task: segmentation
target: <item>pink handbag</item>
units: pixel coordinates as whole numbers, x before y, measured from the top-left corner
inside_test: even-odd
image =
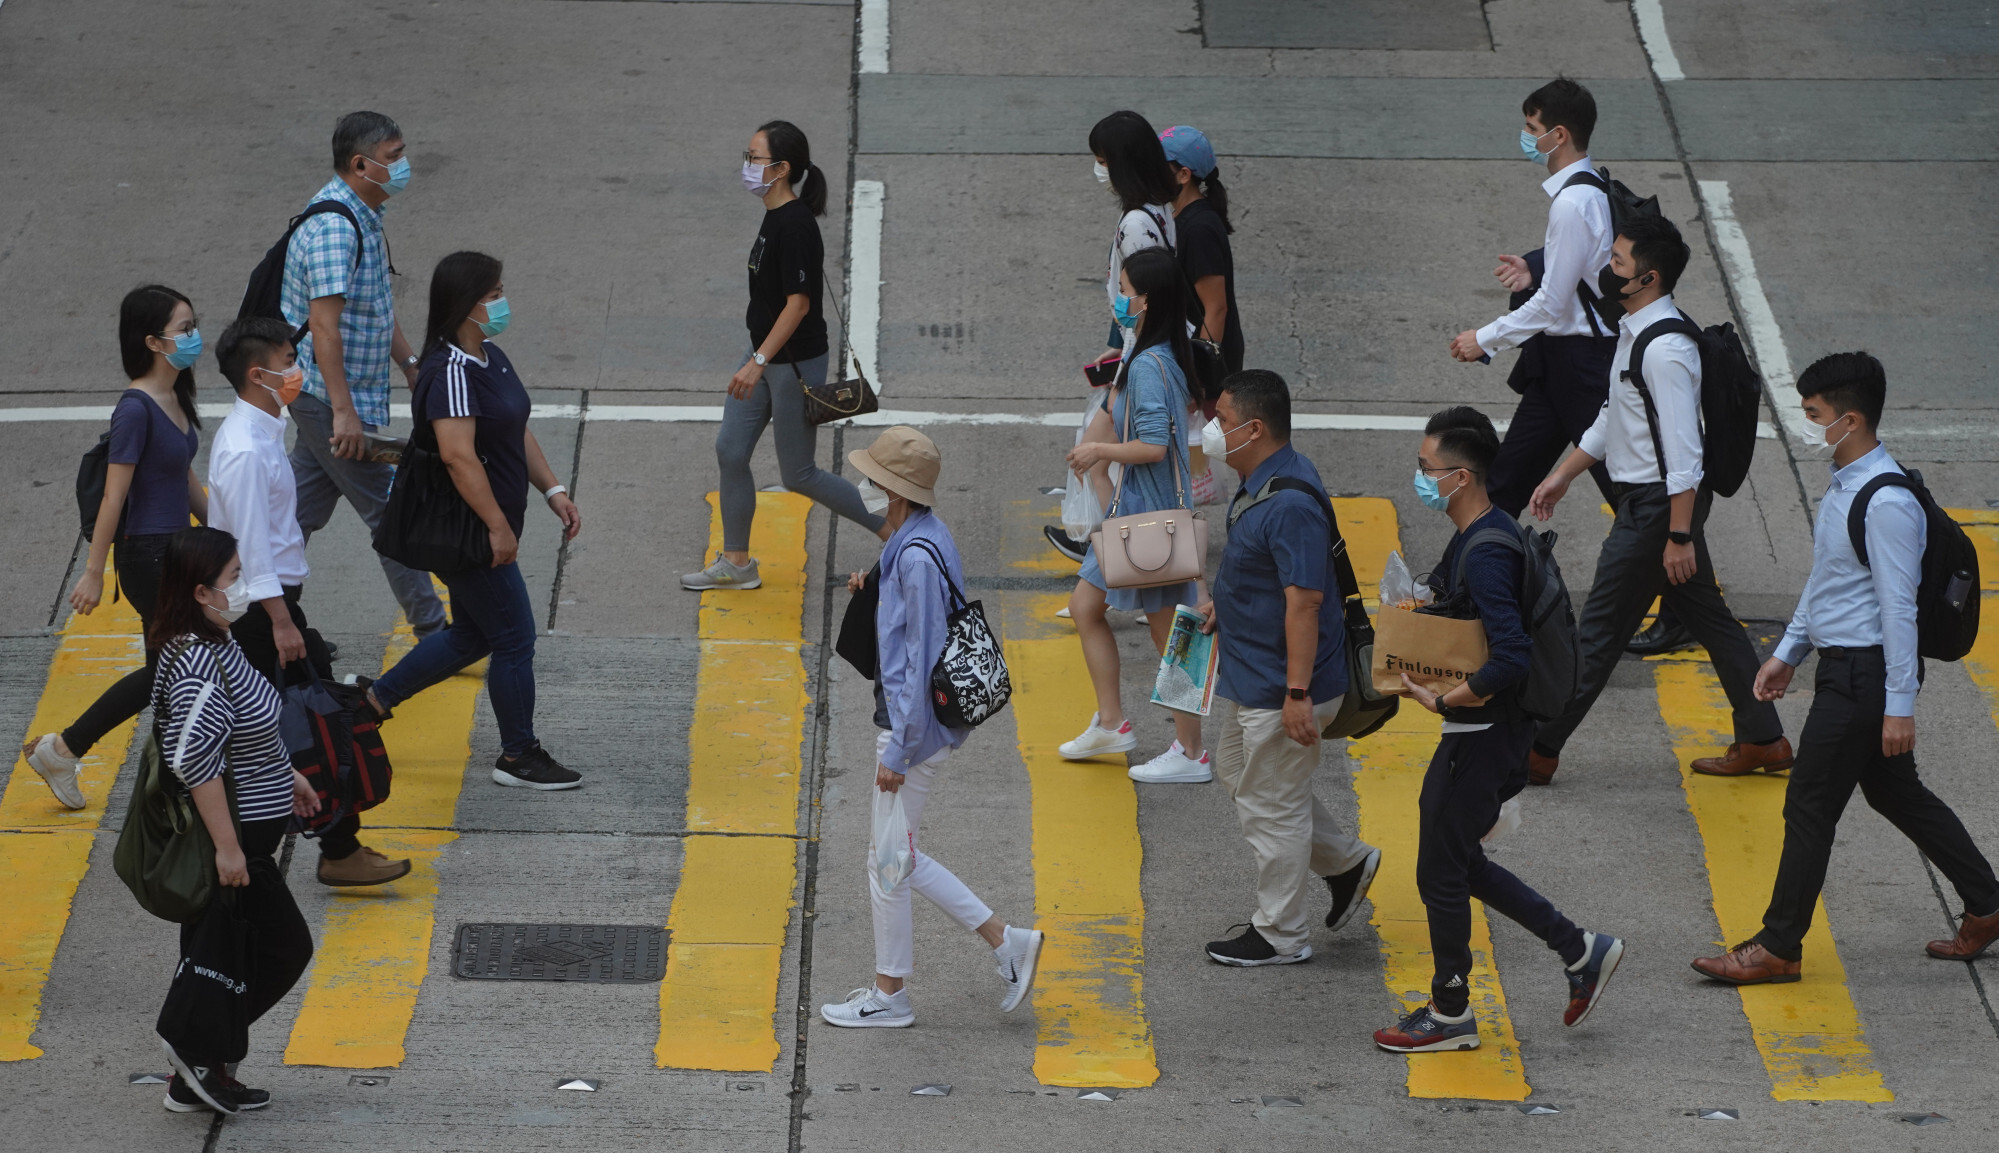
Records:
[[[1090,537],[1107,588],[1147,588],[1199,580],[1204,576],[1207,550],[1207,521],[1191,512],[1178,463],[1178,428],[1169,404],[1169,431],[1168,454],[1180,507],[1118,516],[1124,482],[1134,465],[1122,468],[1110,510],[1099,530]],[[1122,439],[1129,442],[1135,401],[1128,399]]]

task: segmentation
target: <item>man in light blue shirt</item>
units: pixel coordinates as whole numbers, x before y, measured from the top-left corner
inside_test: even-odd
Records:
[[[418,360],[396,320],[390,277],[392,269],[381,218],[389,199],[407,185],[410,175],[402,131],[391,118],[375,112],[354,112],[340,119],[331,140],[335,174],[309,201],[344,205],[347,213],[323,212],[306,218],[293,234],[287,252],[279,304],[287,322],[307,330],[297,352],[305,373],[302,394],[288,407],[298,433],[290,459],[297,487],[299,524],[307,539],[327,524],[338,501],[344,496],[372,531],[379,522],[393,483],[394,465],[372,460],[366,436],[389,424],[391,393],[396,376],[413,386]],[[382,556],[380,561],[393,593],[419,639],[446,626],[446,614],[428,576]]]
[[[1784,799],[1785,835],[1777,877],[1761,933],[1724,955],[1694,961],[1697,971],[1732,985],[1798,981],[1803,941],[1825,880],[1836,827],[1855,787],[1950,879],[1964,903],[1964,916],[1956,938],[1928,943],[1931,957],[1970,961],[1999,937],[1999,881],[1954,812],[1919,780],[1913,756],[1915,701],[1921,678],[1916,604],[1928,527],[1925,509],[1908,488],[1877,485],[1864,511],[1866,562],[1860,561],[1849,536],[1849,515],[1857,495],[1876,477],[1903,472],[1875,435],[1886,392],[1884,369],[1874,357],[1858,352],[1829,355],[1810,366],[1797,381],[1807,419],[1806,443],[1833,451],[1832,480],[1817,514],[1812,572],[1781,644],[1756,676],[1755,695],[1768,702],[1785,695],[1796,666],[1815,648],[1819,656],[1814,695]]]

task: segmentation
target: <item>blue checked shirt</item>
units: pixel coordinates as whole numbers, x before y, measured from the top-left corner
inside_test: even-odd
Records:
[[[315,194],[308,203],[332,199],[344,204],[361,224],[360,257],[356,265],[354,227],[338,213],[323,213],[306,220],[292,237],[285,265],[280,306],[287,321],[295,326],[306,324],[312,299],[337,295],[346,297],[339,324],[346,384],[360,420],[371,428],[388,425],[395,320],[386,243],[379,212],[369,206],[337,175]],[[305,370],[304,391],[324,403],[332,403],[315,357],[310,332],[299,345],[298,357]]]
[[[1880,445],[1843,468],[1832,468],[1832,481],[1820,505],[1814,531],[1814,565],[1799,603],[1774,656],[1795,667],[1814,647],[1883,647],[1886,676],[1885,716],[1912,716],[1920,680],[1916,599],[1927,532],[1926,517],[1918,500],[1904,488],[1884,487],[1871,499],[1866,516],[1866,539],[1871,567],[1861,566],[1849,540],[1848,518],[1854,497],[1869,479],[1884,473],[1903,471],[1884,446]]]

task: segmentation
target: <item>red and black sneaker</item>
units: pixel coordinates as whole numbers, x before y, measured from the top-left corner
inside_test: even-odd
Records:
[[[1564,1014],[1564,1024],[1571,1027],[1579,1025],[1591,1013],[1625,952],[1624,941],[1607,934],[1585,932],[1585,953],[1578,968],[1564,971],[1571,989],[1571,998]]]

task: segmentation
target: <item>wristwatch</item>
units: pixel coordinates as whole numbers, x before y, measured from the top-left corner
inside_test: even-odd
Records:
[[[417,367],[420,362],[420,358],[414,353],[403,359],[402,363],[404,367],[413,369]]]
[[[1307,688],[1293,686],[1288,688],[1288,698],[1295,701],[1310,701],[1309,692]]]
[[[1691,544],[1693,540],[1691,533],[1687,532],[1669,531],[1668,536],[1670,541],[1675,544],[1684,545]]]
[[[768,362],[768,358],[759,351],[753,351],[751,360],[760,367],[767,366]]]

